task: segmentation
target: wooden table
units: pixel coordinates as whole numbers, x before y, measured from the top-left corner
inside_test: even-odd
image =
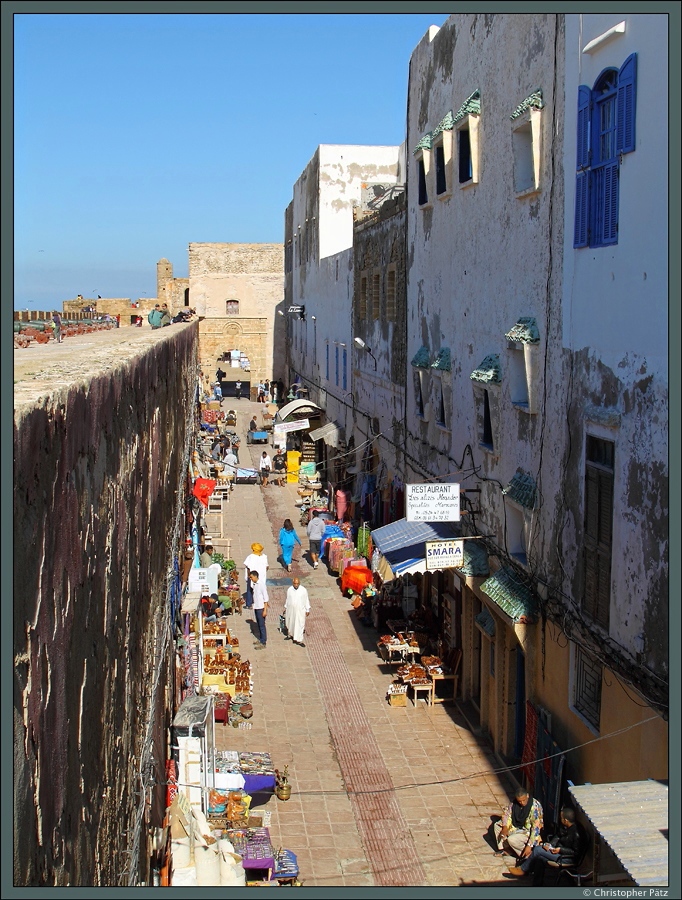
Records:
[[[418,701],[420,692],[425,694],[424,698],[428,706],[432,706],[433,687],[433,683],[423,684],[418,684],[410,683],[413,693],[413,702],[416,707]]]

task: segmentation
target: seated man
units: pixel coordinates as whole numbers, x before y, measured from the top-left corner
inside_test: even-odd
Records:
[[[561,824],[558,833],[551,838],[547,843],[534,845],[531,853],[523,859],[520,865],[511,867],[509,871],[512,876],[521,877],[534,870],[534,884],[538,886],[542,885],[547,862],[553,862],[563,865],[571,865],[578,856],[580,844],[580,834],[575,823],[575,812],[573,808],[567,806],[562,808],[560,815]]]
[[[249,431],[251,432],[255,432],[259,430],[259,427],[255,416],[255,414],[249,424]]]
[[[514,799],[505,810],[501,820],[495,823],[494,831],[498,849],[495,855],[501,856],[506,852],[518,858],[529,857],[534,846],[541,844],[541,830],[543,826],[543,812],[541,804],[529,794],[525,788],[519,788],[515,793]]]

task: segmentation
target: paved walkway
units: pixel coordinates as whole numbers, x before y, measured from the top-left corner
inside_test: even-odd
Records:
[[[509,795],[510,784],[493,773],[497,763],[489,748],[473,735],[454,704],[413,705],[409,699],[407,708],[389,707],[384,696],[395,671],[376,655],[377,631],[362,625],[323,563],[315,571],[308,560],[305,530],[299,523],[297,485],[236,485],[226,507],[225,520],[231,555],[240,567],[254,541],[262,543],[269,561],[268,584],[270,603],[267,650],[251,653],[255,626],[248,614],[230,620],[240,639],[241,654],[252,661],[254,674],[254,714],[250,731],[216,725],[218,749],[268,751],[278,769],[288,765],[293,790],[290,801],[278,801],[274,794],[262,808],[270,810],[273,844],[291,849],[298,857],[302,881],[307,886],[398,886],[515,885],[501,876],[505,868],[485,839],[492,817],[499,814]],[[285,640],[276,628],[287,588],[296,574],[309,591],[312,607],[303,648]],[[296,547],[291,575],[279,567],[276,538],[286,517],[294,522],[304,549]],[[237,432],[243,437],[254,411],[260,420],[261,404],[230,399],[222,407],[238,409]],[[247,446],[243,438],[240,462],[255,465],[264,445]],[[217,519],[209,516],[210,531]]]

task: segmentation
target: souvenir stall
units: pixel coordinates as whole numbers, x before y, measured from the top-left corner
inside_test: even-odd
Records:
[[[166,816],[165,827],[170,833],[170,856],[165,865],[166,877],[160,884],[176,886],[267,886],[276,884],[298,885],[298,867],[296,854],[289,850],[275,850],[270,835],[268,813],[256,814],[251,810],[251,796],[243,789],[224,790],[209,788],[203,792],[208,798],[208,814],[189,802],[182,784],[178,783],[171,791]]]
[[[241,658],[238,638],[229,624],[229,618],[224,615],[217,617],[214,622],[207,621],[201,606],[202,592],[188,592],[185,596],[182,609],[185,618],[184,625],[187,694],[193,693],[212,697],[215,722],[242,728],[250,728],[250,720],[253,714],[252,696],[253,690],[251,663]]]

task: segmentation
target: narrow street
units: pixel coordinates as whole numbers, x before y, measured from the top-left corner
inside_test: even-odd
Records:
[[[229,620],[239,637],[242,656],[253,662],[254,714],[250,731],[216,724],[217,750],[269,751],[277,769],[288,765],[293,790],[289,801],[279,801],[273,794],[263,808],[271,813],[272,843],[297,853],[301,880],[307,886],[360,886],[512,884],[501,876],[505,868],[485,839],[492,817],[499,814],[508,797],[508,780],[493,773],[497,760],[470,730],[452,702],[428,707],[423,699],[404,708],[389,707],[385,695],[396,666],[385,665],[376,652],[377,631],[362,625],[323,562],[315,571],[308,560],[306,531],[299,523],[297,485],[235,485],[224,516],[231,557],[238,565],[243,590],[243,563],[253,542],[262,542],[269,562],[268,589],[270,599],[267,650],[252,653],[254,624],[247,613]],[[285,640],[277,627],[286,592],[296,574],[310,593],[311,607],[303,648]],[[250,417],[261,412],[259,403],[229,399],[222,406],[238,409],[237,431],[242,439],[240,463],[255,466],[264,445],[247,446],[244,438]],[[287,516],[294,524],[304,547],[296,547],[291,575],[278,564],[277,534]],[[208,514],[208,528],[218,527],[217,514]]]

